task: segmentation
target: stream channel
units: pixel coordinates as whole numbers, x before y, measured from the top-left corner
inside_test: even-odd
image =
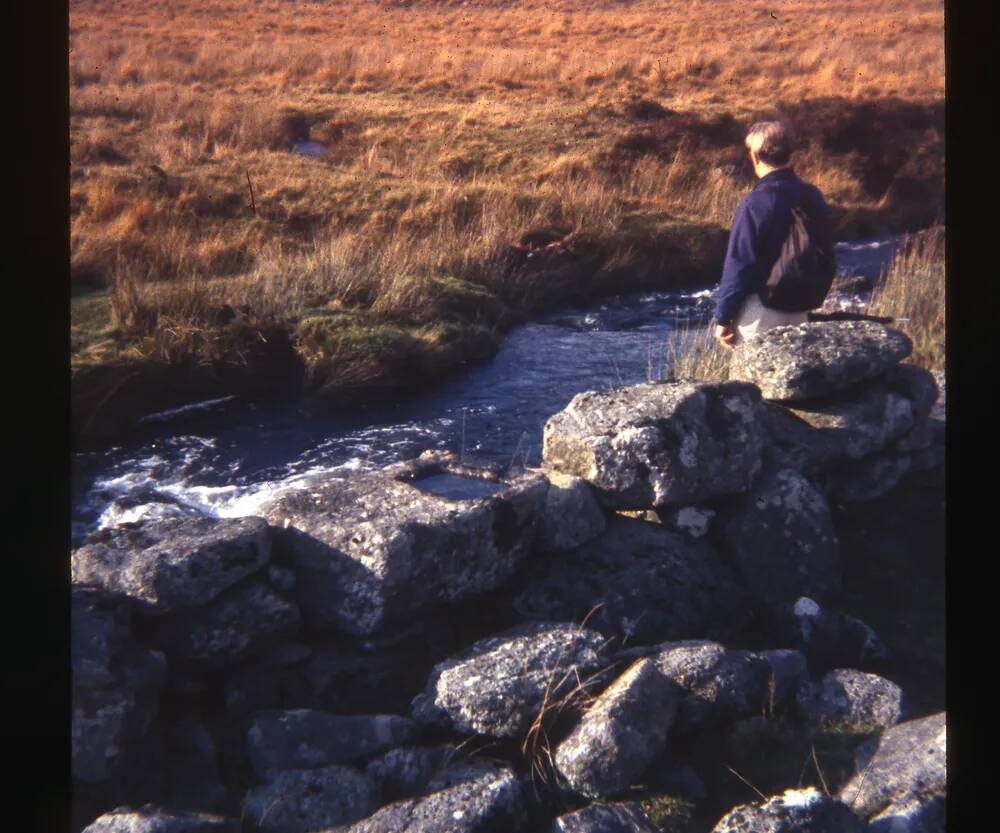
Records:
[[[513,468],[540,463],[543,425],[577,393],[662,379],[682,337],[708,327],[713,306],[711,287],[632,294],[605,299],[585,308],[564,308],[511,329],[494,358],[461,370],[422,391],[403,394],[393,402],[346,413],[311,413],[301,402],[263,404],[223,397],[143,417],[149,431],[142,439],[100,451],[74,453],[72,464],[72,534],[75,547],[89,531],[141,519],[181,514],[205,514],[220,517],[249,516],[276,492],[305,485],[310,479],[335,477],[411,458],[428,449],[446,450]],[[842,276],[875,279],[887,268],[899,241],[896,236],[837,244],[838,271]],[[837,307],[850,310],[866,303],[867,293],[846,293],[835,297]]]

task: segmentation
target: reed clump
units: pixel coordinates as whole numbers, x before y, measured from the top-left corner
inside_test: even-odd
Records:
[[[897,326],[909,335],[914,345],[909,361],[930,370],[944,370],[946,355],[946,272],[945,246],[946,232],[944,226],[935,226],[923,232],[908,236],[901,244],[886,274],[877,285],[869,305],[869,311],[877,315],[894,317]]]

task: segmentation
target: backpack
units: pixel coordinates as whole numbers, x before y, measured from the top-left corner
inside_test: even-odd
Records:
[[[832,236],[824,224],[814,223],[802,207],[793,207],[792,212],[792,222],[777,259],[764,286],[760,291],[761,302],[765,307],[786,312],[802,312],[820,308],[832,284],[835,273],[835,263]]]

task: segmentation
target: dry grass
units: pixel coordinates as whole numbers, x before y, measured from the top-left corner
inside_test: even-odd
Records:
[[[896,319],[898,327],[908,334],[915,347],[909,361],[927,369],[944,369],[946,354],[946,290],[945,227],[935,226],[924,232],[909,236],[901,245],[886,275],[874,292],[869,307],[871,314],[890,316]]]
[[[729,379],[730,350],[722,347],[714,337],[714,324],[710,323],[706,326],[687,325],[673,332],[668,343],[668,378],[672,380],[723,381]]]
[[[800,127],[804,143],[796,167],[830,196],[845,234],[862,234],[876,217],[891,218],[916,205],[918,222],[940,197],[943,153],[943,8],[939,0],[909,0],[904,14],[889,0],[846,0],[834,9],[817,0],[788,3],[774,20],[767,5],[723,0],[677,4],[652,3],[373,2],[350,0],[333,4],[212,0],[164,2],[73,0],[70,12],[72,276],[76,285],[109,288],[108,329],[89,321],[75,330],[102,333],[97,354],[92,340],[78,339],[75,364],[132,356],[211,360],[228,350],[225,334],[204,332],[235,308],[246,327],[260,331],[277,322],[290,331],[308,310],[332,305],[371,313],[388,325],[425,326],[436,318],[442,279],[474,283],[512,309],[528,309],[644,281],[676,281],[696,273],[685,252],[697,250],[702,279],[711,279],[715,261],[709,245],[750,183],[740,142],[749,121],[779,111]],[[307,138],[327,145],[322,159],[291,153],[293,143]],[[677,221],[700,223],[678,249]]]

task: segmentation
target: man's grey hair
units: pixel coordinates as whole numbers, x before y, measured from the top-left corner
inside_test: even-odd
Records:
[[[766,121],[756,123],[752,125],[745,139],[745,144],[748,149],[754,152],[761,161],[772,166],[778,166],[785,165],[789,162],[793,148],[794,139],[790,126],[780,121]]]

